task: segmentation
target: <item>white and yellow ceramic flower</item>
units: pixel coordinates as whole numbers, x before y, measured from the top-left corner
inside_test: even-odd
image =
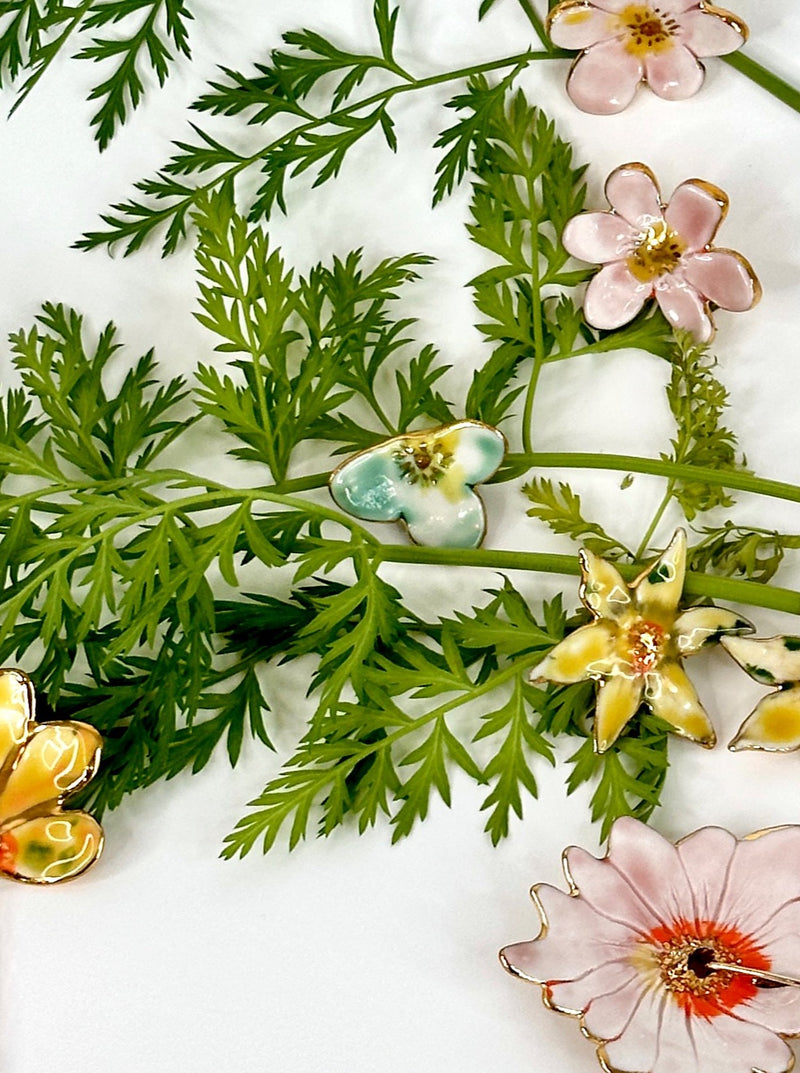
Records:
[[[486,533],[485,507],[473,488],[492,476],[501,464],[506,448],[505,436],[496,429],[477,421],[465,420],[444,426],[391,438],[350,458],[333,473],[329,483],[331,494],[339,507],[358,518],[369,521],[404,521],[412,539],[421,545],[464,548],[478,547]]]
[[[595,620],[567,635],[531,673],[532,680],[567,684],[592,679],[598,683],[594,727],[595,748],[599,753],[609,749],[643,702],[676,733],[710,748],[716,741],[714,729],[681,662],[726,635],[753,632],[752,625],[730,610],[711,606],[698,606],[679,611],[686,566],[686,533],[680,528],[664,553],[629,586],[612,564],[585,549],[581,553],[582,577],[580,598]]]
[[[734,751],[752,749],[781,752],[795,751],[800,747],[800,636],[776,636],[769,638],[744,638],[732,637],[723,639],[724,648],[742,668],[760,684],[778,687],[760,701],[744,722],[728,747]]]
[[[30,680],[19,670],[0,670],[0,874],[28,883],[49,884],[74,877],[86,870],[100,854],[103,844],[103,829],[89,814],[78,810],[63,810],[65,799],[85,785],[93,777],[99,762],[102,739],[93,727],[77,721],[65,721],[38,723],[34,720],[34,693]]]

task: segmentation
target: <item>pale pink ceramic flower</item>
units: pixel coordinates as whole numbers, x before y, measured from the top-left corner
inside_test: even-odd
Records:
[[[572,66],[567,83],[568,93],[578,107],[592,114],[612,114],[620,112],[630,104],[640,84],[645,83],[660,97],[669,100],[684,100],[699,91],[706,72],[699,58],[728,54],[739,48],[747,39],[747,26],[734,15],[703,0],[657,0],[645,4],[625,0],[564,0],[549,13],[548,28],[553,42],[561,48],[582,50]]]
[[[776,985],[775,975],[796,978],[800,970],[800,826],[780,828],[741,841],[719,828],[700,829],[675,846],[639,822],[625,817],[614,824],[606,858],[599,860],[575,846],[564,852],[564,869],[570,893],[542,884],[531,892],[543,920],[539,939],[506,947],[499,956],[510,973],[541,986],[547,1007],[580,1018],[582,1032],[596,1043],[602,1069],[619,1073],[785,1073],[793,1067],[794,1057],[783,1038],[800,1034],[800,989]]]
[[[745,311],[753,307],[762,295],[759,282],[750,264],[737,252],[712,246],[712,241],[728,209],[728,197],[722,190],[700,179],[688,179],[676,188],[668,205],[663,204],[655,175],[642,163],[629,163],[616,168],[607,179],[605,192],[612,211],[580,213],[568,222],[561,237],[565,248],[575,258],[603,265],[588,286],[583,306],[586,322],[599,329],[615,329],[633,319],[653,296],[673,328],[688,330],[698,341],[707,342],[715,334],[710,305],[732,311]]]

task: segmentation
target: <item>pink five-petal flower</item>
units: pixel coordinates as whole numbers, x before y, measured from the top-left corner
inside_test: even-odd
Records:
[[[786,827],[741,840],[718,828],[703,828],[674,845],[634,819],[622,818],[613,826],[607,855],[602,861],[573,846],[563,854],[569,894],[543,884],[532,891],[542,924],[539,938],[502,949],[501,963],[514,975],[541,986],[547,1007],[580,1018],[583,1033],[595,1042],[602,1069],[623,1073],[787,1073],[795,1060],[784,1038],[800,1034],[800,989],[784,986],[758,987],[756,980],[769,973],[797,978],[800,968],[800,826]],[[736,966],[738,972],[710,966]]]
[[[660,97],[669,100],[684,100],[698,91],[704,82],[705,70],[698,57],[726,55],[739,48],[747,39],[747,26],[734,15],[703,0],[651,0],[645,3],[626,0],[565,0],[550,11],[547,28],[555,45],[567,49],[577,49],[581,52],[572,65],[567,84],[568,93],[579,109],[594,114],[613,114],[624,110],[633,99],[640,84],[645,83]]]
[[[737,252],[713,247],[712,240],[729,207],[726,193],[701,179],[688,179],[675,190],[668,205],[663,204],[654,174],[642,163],[628,163],[617,168],[607,179],[605,190],[611,211],[582,213],[568,221],[561,240],[571,256],[603,266],[589,283],[584,302],[585,321],[599,329],[614,330],[631,320],[653,296],[672,327],[689,331],[699,342],[709,342],[715,331],[710,306],[741,312],[753,307],[762,295],[759,282],[750,264]]]

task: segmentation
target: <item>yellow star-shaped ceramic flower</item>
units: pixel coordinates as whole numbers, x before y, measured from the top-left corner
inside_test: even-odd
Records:
[[[629,586],[612,564],[585,549],[580,554],[582,568],[581,599],[595,620],[567,635],[531,673],[532,680],[568,684],[590,679],[598,681],[594,724],[595,748],[601,754],[612,745],[643,702],[680,735],[708,747],[715,745],[715,732],[682,665],[682,660],[726,635],[754,632],[751,624],[728,609],[702,605],[679,611],[686,566],[686,533],[680,528],[664,553]]]

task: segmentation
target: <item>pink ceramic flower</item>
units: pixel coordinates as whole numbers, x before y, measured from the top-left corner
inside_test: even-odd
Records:
[[[653,173],[642,163],[628,163],[611,172],[604,189],[612,211],[582,213],[568,221],[561,238],[566,249],[574,257],[604,266],[590,282],[584,301],[584,317],[589,324],[600,329],[615,329],[633,319],[648,299],[654,297],[673,328],[688,330],[701,342],[709,341],[715,332],[709,305],[732,311],[746,311],[760,299],[761,287],[751,265],[738,253],[711,245],[729,205],[726,193],[699,178],[686,180],[675,190],[668,205],[662,203],[659,187]]]
[[[615,114],[625,109],[632,100],[639,85],[644,82],[660,97],[669,100],[681,100],[696,94],[704,81],[705,69],[698,58],[728,54],[739,48],[747,39],[747,26],[737,17],[702,0],[658,0],[646,3],[633,3],[628,0],[564,0],[549,13],[548,27],[553,43],[562,48],[583,50],[572,65],[567,84],[568,93],[578,107],[592,114]]]
[[[580,1018],[583,1033],[598,1044],[598,1057],[604,1070],[619,1073],[785,1073],[793,1067],[793,1055],[783,1038],[800,1033],[800,989],[776,985],[771,974],[796,976],[800,971],[800,826],[780,828],[740,841],[722,829],[705,827],[674,846],[640,822],[624,817],[613,826],[607,858],[600,860],[573,846],[564,853],[564,868],[570,894],[542,884],[532,892],[543,922],[539,939],[506,947],[499,957],[512,974],[542,986],[547,1007]]]

